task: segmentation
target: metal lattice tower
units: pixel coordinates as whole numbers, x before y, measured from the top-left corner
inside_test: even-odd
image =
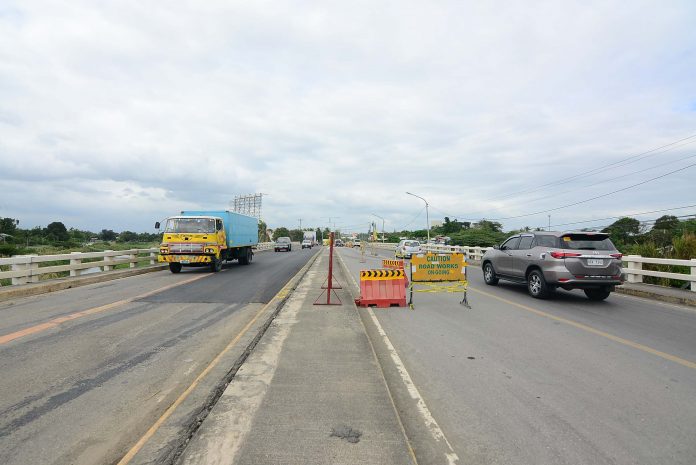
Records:
[[[255,217],[260,220],[261,218],[263,193],[256,194],[240,195],[235,197],[230,203],[230,209],[234,212]]]

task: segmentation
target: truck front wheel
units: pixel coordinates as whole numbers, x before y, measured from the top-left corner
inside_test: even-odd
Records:
[[[181,263],[174,262],[169,264],[169,268],[172,273],[178,273],[181,271],[182,267]]]
[[[219,272],[222,268],[222,260],[215,257],[213,257],[210,266],[212,272]]]

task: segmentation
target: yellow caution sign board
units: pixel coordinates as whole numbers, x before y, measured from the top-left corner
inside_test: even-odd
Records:
[[[444,254],[429,253],[421,255],[414,255],[411,260],[412,282],[419,282],[446,281],[465,281],[466,277],[464,267],[467,265],[465,261],[464,254],[458,253]]]
[[[395,269],[391,270],[360,270],[360,281],[373,280],[390,280],[405,279],[405,273],[403,269]]]

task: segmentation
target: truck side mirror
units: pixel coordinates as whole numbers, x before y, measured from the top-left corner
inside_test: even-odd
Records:
[[[156,222],[155,225],[155,229],[160,229],[160,222]]]

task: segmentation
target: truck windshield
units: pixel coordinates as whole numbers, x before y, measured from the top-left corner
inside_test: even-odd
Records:
[[[215,220],[208,218],[169,218],[167,221],[164,233],[211,233],[215,232]]]

